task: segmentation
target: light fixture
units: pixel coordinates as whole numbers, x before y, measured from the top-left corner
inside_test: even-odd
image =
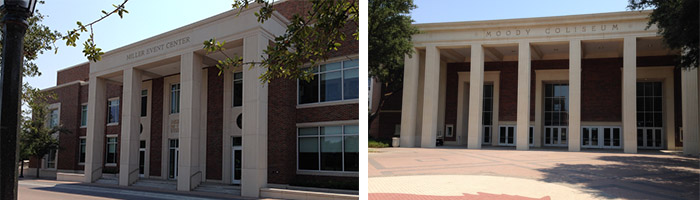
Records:
[[[22,12],[28,16],[31,16],[35,10],[35,7],[38,1],[39,0],[5,0],[0,2],[0,10],[4,10],[7,14],[8,11],[17,11]]]

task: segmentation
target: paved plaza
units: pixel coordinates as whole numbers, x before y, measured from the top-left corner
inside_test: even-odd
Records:
[[[513,148],[497,147],[486,147],[480,150],[450,147],[440,148],[394,148],[372,149],[369,154],[369,199],[376,199],[695,199],[699,199],[700,162],[698,158],[687,157],[656,151],[642,151],[638,154],[627,154],[613,150],[585,150],[581,152],[568,152],[563,149],[538,149],[526,151],[517,151]]]

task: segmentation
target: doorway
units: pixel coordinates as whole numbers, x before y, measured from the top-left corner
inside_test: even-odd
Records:
[[[234,184],[239,185],[241,184],[242,166],[242,138],[240,137],[233,137],[233,140],[232,145],[233,143],[232,150],[232,182]]]
[[[179,148],[179,140],[177,139],[170,139],[169,142],[169,164],[168,179],[177,180],[178,170]]]
[[[516,132],[515,125],[502,125],[500,126],[499,127],[499,140],[498,142],[499,146],[515,146],[515,136]]]
[[[142,140],[140,141],[139,156],[139,177],[144,177],[145,171],[145,159],[146,145],[146,141]]]
[[[569,84],[555,83],[553,84],[545,84],[544,91],[544,131],[545,131],[544,138],[544,146],[568,146],[568,122]]]
[[[662,111],[663,103],[662,82],[638,82],[636,90],[637,96],[637,144],[639,149],[659,149],[663,148],[664,141],[663,126],[663,118]]]

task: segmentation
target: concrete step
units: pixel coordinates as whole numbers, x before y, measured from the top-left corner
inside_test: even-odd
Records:
[[[146,187],[163,189],[172,190],[176,190],[177,188],[177,182],[173,180],[169,180],[151,179],[139,179],[139,180],[135,182],[132,186],[137,187]]]
[[[98,179],[95,183],[106,184],[110,184],[117,185],[118,183],[118,179],[106,178],[102,178]]]
[[[240,186],[223,184],[213,183],[202,183],[193,191],[205,192],[214,193],[218,193],[229,194],[239,196],[241,195]]]

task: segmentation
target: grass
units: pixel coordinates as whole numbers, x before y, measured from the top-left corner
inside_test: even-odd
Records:
[[[389,142],[381,141],[373,139],[370,138],[368,142],[368,147],[371,148],[383,148],[388,147],[390,146]]]

